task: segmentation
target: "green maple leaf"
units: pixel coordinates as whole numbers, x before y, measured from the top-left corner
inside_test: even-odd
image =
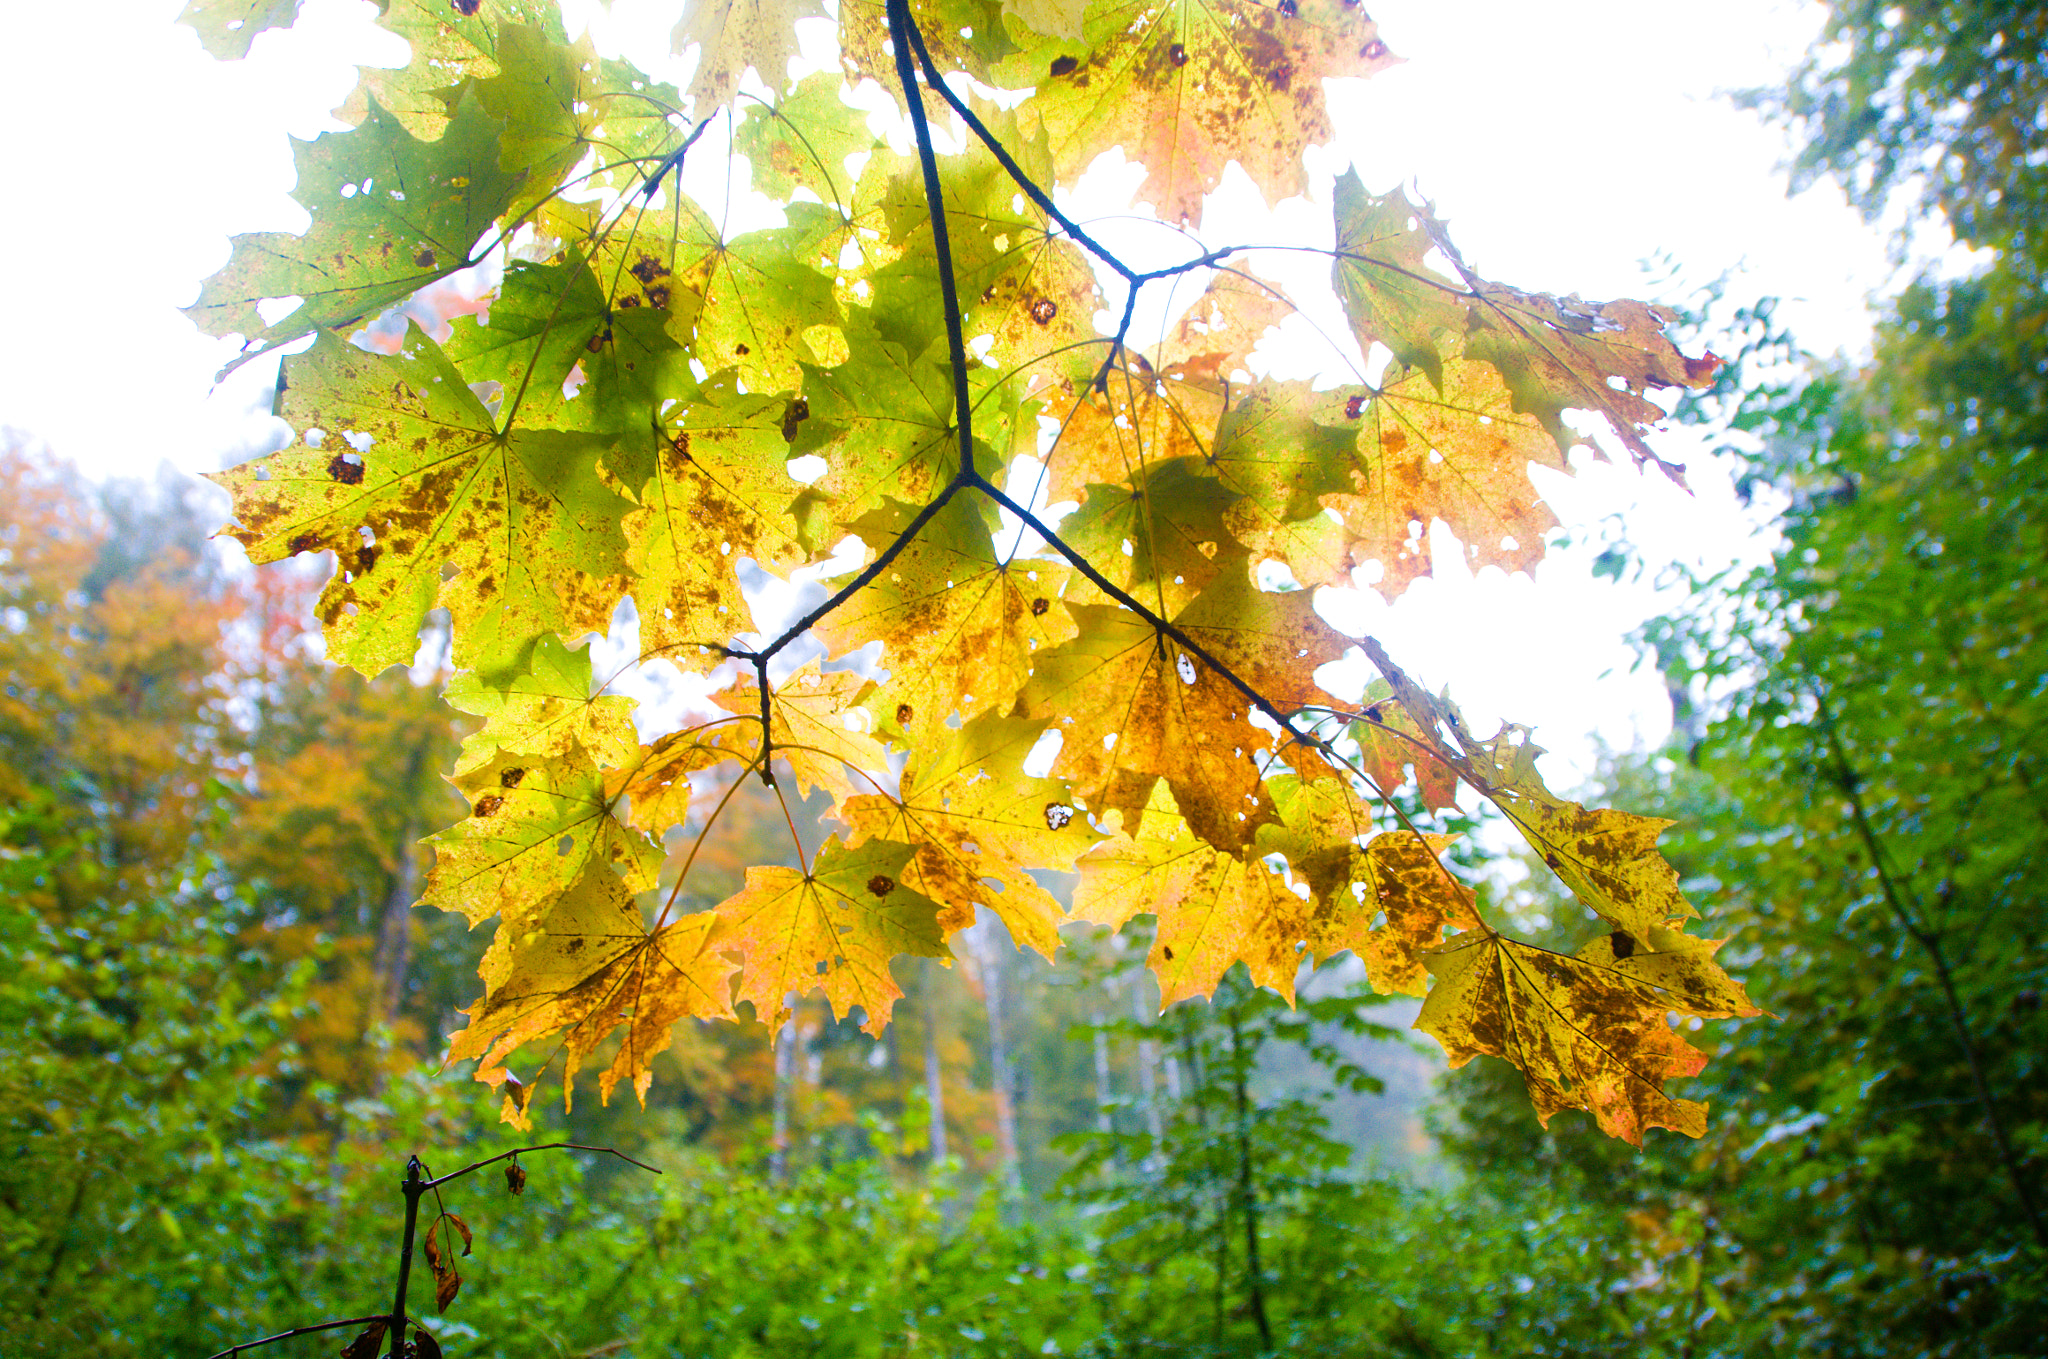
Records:
[[[485,719],[482,727],[465,739],[455,772],[458,777],[493,760],[499,753],[549,760],[579,750],[588,752],[601,766],[614,767],[631,762],[639,745],[631,716],[634,700],[615,695],[593,695],[590,652],[587,648],[569,649],[551,634],[539,638],[523,670],[492,675],[472,671],[454,677],[443,692],[450,706]]]
[[[1078,380],[1093,375],[1103,356],[1093,318],[1104,302],[1087,256],[1073,243],[1056,238],[1055,225],[1029,200],[1021,200],[1007,171],[976,141],[947,169],[946,210],[955,277],[964,303],[963,324],[967,335],[992,337],[987,359],[1003,371],[1042,372],[1051,377]],[[920,284],[922,313],[929,316],[933,234],[921,176],[915,162],[904,162],[902,170],[891,177],[882,203],[890,244],[902,257],[878,270],[877,286],[891,282]],[[983,105],[978,112],[1018,164],[1044,182],[1051,179],[1051,162],[1042,137],[1026,137],[1014,112]]]
[[[371,355],[324,331],[309,352],[286,361],[283,418],[321,431],[319,445],[307,442],[214,477],[235,496],[236,537],[258,563],[325,549],[337,553],[338,569],[319,602],[331,657],[370,675],[412,660],[425,614],[438,605],[452,611],[455,661],[488,669],[515,665],[543,633],[572,637],[605,629],[623,586],[626,501],[606,485],[597,468],[606,443],[594,436],[551,431],[501,430],[437,346],[415,328],[399,356]]]
[[[1428,205],[1414,206],[1400,189],[1378,197],[1368,195],[1354,170],[1335,181],[1333,199],[1337,231],[1332,276],[1362,351],[1369,352],[1373,342],[1384,343],[1400,363],[1420,370],[1441,390],[1443,383],[1441,345],[1465,332],[1471,294],[1457,281],[1442,277],[1427,261],[1441,233]]]
[[[217,59],[229,60],[245,58],[254,39],[260,33],[275,28],[289,27],[295,20],[303,0],[189,0],[178,21],[195,28],[206,51]]]
[[[519,262],[507,269],[498,293],[483,317],[458,317],[442,350],[470,383],[497,382],[501,390],[501,421],[516,419],[527,427],[567,424],[564,389],[577,366],[591,355],[591,341],[609,326],[610,310],[600,284],[587,264],[573,257],[563,264]]]
[[[829,502],[831,519],[844,530],[893,501],[921,504],[932,498],[958,470],[959,454],[953,386],[943,338],[927,312],[899,305],[899,299],[884,292],[874,306],[846,318],[847,360],[831,369],[805,366],[803,382],[807,413],[791,452],[822,457],[828,466],[813,486]],[[991,369],[969,375],[976,416],[976,466],[986,475],[1001,475],[996,449],[1004,447],[1019,413],[1016,385]],[[905,316],[921,324],[903,324]]]
[[[596,244],[595,261],[599,277],[612,279],[651,306],[669,312],[672,337],[711,372],[733,367],[753,391],[788,391],[799,386],[800,365],[817,357],[804,335],[815,328],[836,326],[841,318],[817,243],[835,218],[814,204],[792,204],[787,213],[796,225],[742,233],[729,239],[715,221],[691,200],[670,209],[637,208],[624,214]]]
[[[534,757],[502,751],[451,780],[472,806],[469,818],[427,839],[435,851],[434,867],[422,893],[421,901],[464,914],[473,925],[499,915],[512,931],[530,929],[588,874],[599,873],[619,878],[627,894],[652,888],[662,857],[659,847],[614,817],[604,779],[591,753],[578,747],[552,756]]]
[[[473,98],[464,98],[439,141],[418,142],[373,100],[362,127],[300,143],[295,157],[300,178],[293,195],[313,219],[304,235],[270,232],[237,236],[229,264],[207,281],[188,315],[209,335],[243,334],[255,348],[269,349],[315,331],[364,323],[424,286],[475,262],[471,252],[518,195],[526,177],[500,168],[500,124]],[[258,302],[295,296],[303,299],[298,308],[271,325],[261,321]]]
[[[1126,486],[1089,485],[1084,505],[1061,523],[1061,537],[1096,563],[1115,584],[1163,612],[1177,611],[1215,580],[1221,570],[1244,569],[1238,553],[1222,551],[1232,540],[1225,518],[1236,499],[1230,488],[1209,474],[1201,458],[1174,458],[1144,464]]]
[[[695,116],[702,119],[733,99],[744,71],[752,66],[771,90],[779,90],[786,82],[788,66],[799,50],[793,29],[797,20],[825,15],[819,0],[690,0],[670,37],[677,54],[693,44],[700,49],[697,69],[687,93]]]
[[[468,80],[487,79],[501,72],[500,35],[506,25],[529,25],[540,31],[549,43],[566,43],[558,0],[495,0],[468,16],[447,0],[380,0],[379,25],[406,41],[413,59],[398,68],[362,67],[360,83],[336,114],[351,123],[362,123],[373,101],[383,106],[413,135],[431,141],[441,136],[453,111],[450,102]]]
[[[639,502],[624,522],[644,653],[689,665],[704,647],[718,647],[752,624],[737,571],[746,559],[769,571],[783,571],[803,559],[791,506],[802,487],[786,471],[792,403],[787,397],[741,394],[730,373],[713,376],[672,408],[652,441],[622,441],[610,456],[609,467]]]
[[[808,189],[823,203],[845,209],[852,205],[854,178],[845,165],[849,155],[875,152],[882,144],[867,125],[865,114],[843,100],[844,82],[836,72],[814,72],[799,82],[794,89],[769,107],[749,105],[744,122],[734,134],[734,148],[749,159],[754,187],[778,199],[788,199],[796,188]]]

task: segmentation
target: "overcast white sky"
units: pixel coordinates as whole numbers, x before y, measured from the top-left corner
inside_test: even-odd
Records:
[[[1372,0],[1381,35],[1408,62],[1372,81],[1333,91],[1339,141],[1314,163],[1323,183],[1349,159],[1375,190],[1410,182],[1435,201],[1469,261],[1487,276],[1523,287],[1603,298],[1644,293],[1638,261],[1667,253],[1694,282],[1735,270],[1734,295],[1788,298],[1783,316],[1810,350],[1856,352],[1868,341],[1867,295],[1894,285],[1884,243],[1828,187],[1789,201],[1777,170],[1783,139],[1716,97],[1717,90],[1777,83],[1818,24],[1817,6],[1768,0],[1683,5],[1666,0]],[[0,419],[95,472],[148,473],[161,461],[200,471],[239,459],[270,427],[258,411],[271,376],[257,365],[210,393],[230,346],[200,335],[178,310],[226,258],[233,233],[300,227],[288,138],[340,127],[328,114],[353,84],[355,60],[397,59],[398,45],[368,25],[374,9],[360,0],[313,0],[296,30],[260,39],[250,61],[216,64],[175,20],[183,0],[100,0],[99,4],[26,6],[9,16],[0,53],[0,175],[11,209],[0,216],[9,323],[0,329]],[[1620,746],[1662,738],[1667,708],[1655,678],[1611,673],[1632,659],[1621,638],[1655,601],[1590,579],[1590,554],[1562,552],[1533,580],[1447,570],[1388,611],[1369,596],[1343,618],[1371,627],[1433,683],[1450,682],[1472,716],[1528,720],[1569,765],[1583,769],[1593,735]],[[1567,525],[1625,510],[1636,538],[1673,557],[1712,561],[1755,549],[1721,479],[1673,435],[1679,460],[1694,463],[1695,498],[1602,466],[1544,488]],[[620,0],[613,32],[664,33],[677,5]],[[1244,240],[1265,215],[1213,216],[1209,235]],[[1327,199],[1289,205],[1269,221],[1327,219]]]

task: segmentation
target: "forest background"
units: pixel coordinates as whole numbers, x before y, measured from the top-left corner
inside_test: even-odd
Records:
[[[800,1353],[2027,1354],[2048,1329],[2041,1205],[2048,1120],[2041,1004],[2048,644],[2041,636],[2048,352],[2044,21],[2027,5],[1837,6],[1831,45],[1762,103],[1795,121],[1802,176],[1833,173],[1874,213],[1899,194],[1982,253],[1968,278],[1930,276],[1891,301],[1872,359],[1856,367],[1805,359],[1765,304],[1694,306],[1701,339],[1733,360],[1721,385],[1676,413],[1724,439],[1748,495],[1782,505],[1780,551],[1759,569],[1702,581],[1640,640],[1669,681],[1678,731],[1669,750],[1614,757],[1600,795],[1681,821],[1665,842],[1752,992],[1779,1017],[1715,1025],[1708,1136],[1610,1145],[1572,1114],[1539,1131],[1513,1074],[1484,1060],[1441,1079],[1401,1041],[1402,1011],[1359,1008],[1339,970],[1296,1015],[1232,976],[1214,1002],[1153,1015],[1141,940],[1073,940],[1081,967],[1047,971],[988,936],[956,970],[904,967],[898,1020],[878,1041],[807,1007],[772,1046],[757,1028],[708,1027],[678,1039],[646,1112],[589,1098],[543,1126],[662,1165],[659,1182],[594,1163],[536,1162],[526,1195],[466,1193],[478,1253],[437,1333],[452,1353]],[[431,692],[398,672],[369,683],[321,664],[303,640],[310,581],[226,572],[204,544],[217,512],[180,484],[91,486],[18,444],[0,482],[1,699],[0,1064],[6,1088],[0,1206],[8,1333],[29,1352],[205,1354],[298,1321],[368,1310],[386,1285],[397,1169],[411,1150],[449,1162],[506,1144],[492,1105],[430,1058],[469,999],[479,948],[448,916],[408,909],[423,865],[412,843],[461,809],[440,776],[461,736]],[[1490,885],[1536,931],[1577,909],[1506,874]],[[741,807],[771,846],[781,811],[765,798]],[[1623,527],[1603,560],[1615,574],[1641,569]]]

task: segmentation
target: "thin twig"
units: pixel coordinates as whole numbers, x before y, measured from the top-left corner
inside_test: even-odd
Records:
[[[229,1359],[241,1353],[302,1335],[368,1324],[388,1324],[389,1316],[382,1314],[372,1316],[351,1318],[298,1327],[257,1340],[241,1343],[207,1357],[207,1359]]]
[[[664,1173],[658,1169],[627,1156],[611,1147],[558,1142],[517,1148],[490,1157],[424,1183],[422,1189],[433,1188],[502,1160],[529,1152],[552,1149],[574,1149],[610,1154],[637,1167],[658,1174]]]

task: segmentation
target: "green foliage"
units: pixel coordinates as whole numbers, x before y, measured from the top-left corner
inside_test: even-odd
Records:
[[[1921,177],[1958,237],[1978,246],[2008,246],[2017,255],[2041,259],[2048,192],[2048,127],[2039,116],[2048,91],[2048,23],[2032,0],[1916,0],[1903,4],[1874,0],[1832,0],[1823,35],[1793,78],[1789,92],[1756,92],[1748,97],[1790,115],[1804,141],[1793,182],[1800,187],[1822,173],[1832,174],[1867,212],[1874,215],[1894,192],[1916,189]]]

